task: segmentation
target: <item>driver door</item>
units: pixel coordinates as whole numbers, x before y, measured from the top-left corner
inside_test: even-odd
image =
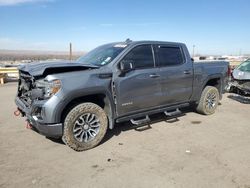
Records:
[[[132,62],[133,66],[131,70],[124,74],[117,73],[114,77],[113,83],[115,87],[116,98],[117,104],[117,112],[119,116],[123,116],[128,115],[133,113],[147,110],[153,108],[159,104],[161,96],[162,96],[161,90],[160,79],[160,69],[155,66],[155,62],[153,57],[153,50],[151,45],[141,45],[134,48],[124,57],[122,61]]]

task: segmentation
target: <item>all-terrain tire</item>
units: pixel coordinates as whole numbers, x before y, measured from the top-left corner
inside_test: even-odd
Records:
[[[106,131],[107,131],[108,123],[107,117],[103,109],[99,106],[93,103],[83,103],[74,107],[67,115],[64,121],[63,140],[68,146],[76,151],[82,151],[90,149],[98,145],[101,141],[105,135]],[[73,131],[74,127],[75,124],[79,117],[86,113],[90,113],[95,115],[99,119],[100,125],[98,133],[94,138],[95,139],[88,141],[90,142],[81,142],[75,138]]]
[[[217,88],[212,86],[206,86],[203,90],[198,104],[196,108],[196,111],[201,114],[206,115],[210,115],[214,113],[218,105],[219,101],[219,92]]]

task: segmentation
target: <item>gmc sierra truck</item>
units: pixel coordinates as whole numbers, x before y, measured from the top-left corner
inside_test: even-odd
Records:
[[[103,138],[108,129],[112,129],[116,123],[128,121],[135,125],[140,125],[150,121],[150,115],[157,113],[165,113],[166,116],[175,116],[180,113],[181,108],[190,106],[195,107],[196,111],[205,115],[209,115],[214,113],[221,98],[228,79],[228,62],[193,62],[190,56],[186,45],[181,43],[150,41],[132,41],[128,40],[124,42],[112,43],[100,46],[75,61],[45,62],[26,64],[19,67],[20,77],[18,87],[17,95],[15,100],[18,110],[17,112],[26,117],[30,126],[41,134],[50,137],[61,138],[68,146],[77,151],[83,151],[97,146]]]

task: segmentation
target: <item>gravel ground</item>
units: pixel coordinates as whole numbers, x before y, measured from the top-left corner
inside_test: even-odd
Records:
[[[121,188],[160,187],[209,188],[214,187],[223,188],[250,188],[250,103],[249,99],[243,99],[237,96],[225,95],[216,113],[211,116],[203,116],[190,111],[175,120],[167,120],[160,116],[154,117],[154,123],[147,127],[136,130],[128,123],[121,124],[107,134],[104,142],[96,148],[83,152],[76,152],[59,142],[53,141],[25,128],[25,119],[12,116],[15,109],[14,99],[16,91],[16,83],[10,83],[0,87],[0,187],[94,187]]]

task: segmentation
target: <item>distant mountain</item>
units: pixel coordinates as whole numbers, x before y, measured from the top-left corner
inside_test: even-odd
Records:
[[[17,61],[26,60],[35,61],[39,60],[56,59],[69,59],[69,52],[63,51],[41,51],[23,50],[8,50],[0,49],[0,61]],[[73,59],[75,59],[86,53],[87,52],[80,52],[76,51],[78,52],[73,52],[72,57],[73,55]]]

